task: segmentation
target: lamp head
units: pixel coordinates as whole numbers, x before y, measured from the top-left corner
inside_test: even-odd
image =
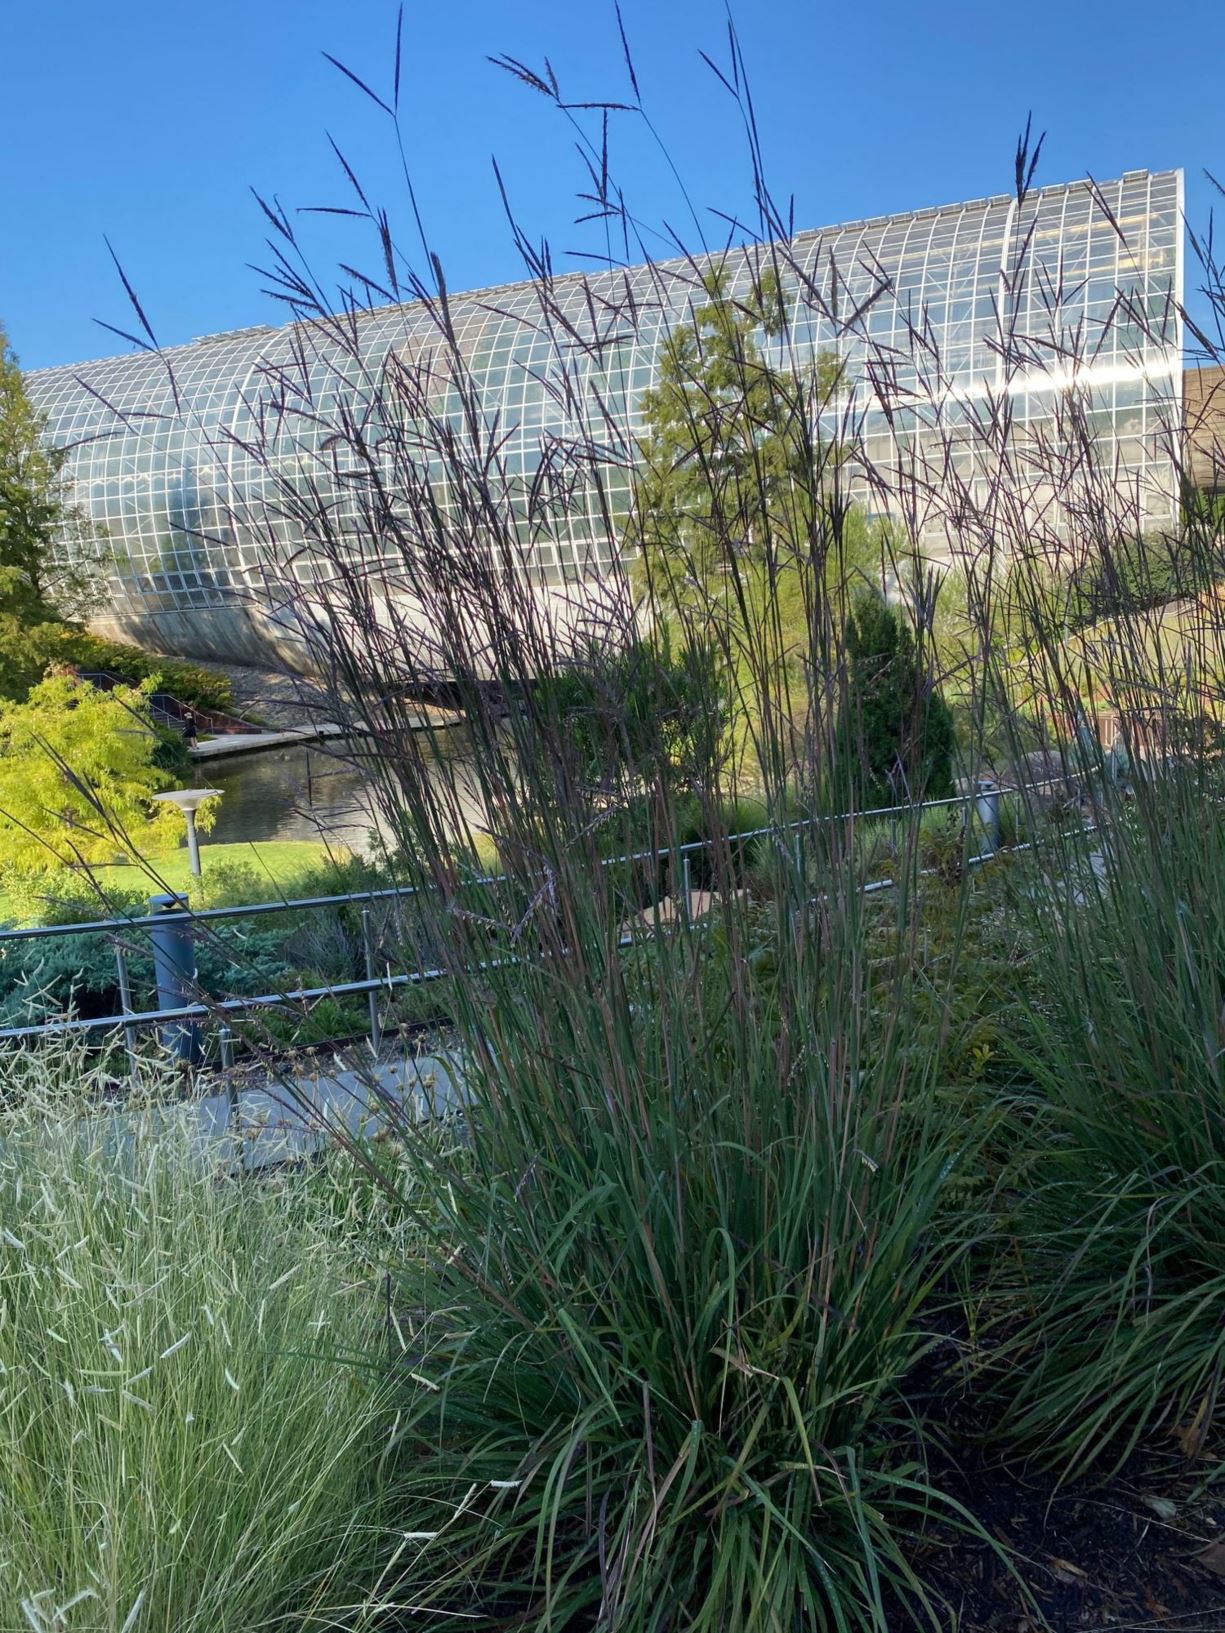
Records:
[[[155,802],[173,804],[186,814],[196,812],[203,803],[212,797],[220,797],[222,790],[213,788],[196,788],[165,792],[152,796]]]

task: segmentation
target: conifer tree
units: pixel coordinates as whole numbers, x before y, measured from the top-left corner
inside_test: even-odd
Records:
[[[110,554],[105,530],[95,524],[83,507],[72,502],[66,475],[67,452],[46,440],[46,418],[31,404],[17,360],[0,325],[0,614],[21,627],[62,617],[84,617],[96,603]]]
[[[952,795],[954,727],[948,706],[928,675],[921,669],[910,625],[879,593],[865,589],[856,596],[845,630],[847,677],[837,731],[838,784],[834,800],[851,797],[860,810]]]

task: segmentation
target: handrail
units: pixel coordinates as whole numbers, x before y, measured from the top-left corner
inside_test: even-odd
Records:
[[[203,1019],[219,1013],[236,1013],[331,997],[348,996],[431,982],[449,973],[439,967],[426,970],[284,992],[214,1000],[158,1010],[134,1011],[115,1016],[63,1019],[0,1030],[0,1040],[9,1041],[52,1034],[116,1030],[121,1027],[160,1025],[172,1022]]]
[[[365,902],[418,893],[419,886],[381,888],[376,890],[249,904],[227,908],[174,910],[163,914],[15,928],[0,931],[0,945],[10,941],[42,939],[62,935],[91,933],[159,927],[163,925],[253,917],[269,913],[282,913],[354,902]],[[475,879],[473,883],[494,881]]]
[[[428,984],[458,973],[438,965],[422,970],[392,974],[310,988],[197,1002],[177,1007],[143,1011],[127,1011],[119,1015],[85,1018],[62,1019],[19,1027],[0,1029],[0,1042],[12,1042],[37,1037],[83,1034],[206,1019],[211,1016],[236,1014],[332,997],[356,996]],[[897,879],[886,877],[859,886],[859,893],[866,896],[897,887]],[[522,961],[520,955],[483,961],[469,968],[477,970],[495,969]],[[965,859],[966,867],[981,866],[997,858],[1000,851],[983,851]],[[618,940],[618,947],[630,946],[637,938],[633,932],[623,931]],[[1027,852],[1035,847],[1032,841],[1007,848],[1010,855]],[[1098,831],[1096,823],[1077,830],[1076,838]],[[930,876],[934,870],[926,869],[921,876]]]
[[[440,967],[374,976],[371,970],[368,914],[363,914],[367,951],[367,978],[287,991],[210,1000],[90,1018],[67,1018],[0,1029],[0,1043],[16,1042],[31,1038],[125,1030],[132,1060],[136,1028],[196,1021],[336,997],[369,995],[371,1003],[371,1036],[375,1044],[379,1035],[376,994],[422,985],[456,973]],[[0,932],[0,942],[21,940],[48,934],[98,933],[253,916],[259,914],[417,895],[423,887],[407,886],[221,909],[174,911],[138,919],[119,919]],[[727,835],[727,843],[809,829],[832,822],[861,820],[971,804],[1058,785],[1066,779],[1054,778],[1009,788],[984,780],[972,791],[934,801],[818,816]],[[709,836],[673,848],[650,850],[601,861],[607,867],[638,859],[656,860],[680,853],[685,863],[684,891],[688,891],[688,855],[715,844],[715,837]],[[895,887],[897,881],[888,876],[859,886],[865,896]],[[965,859],[971,867],[990,861],[999,851],[990,848]],[[121,947],[117,946],[122,992],[127,1003],[126,974]],[[494,875],[468,881],[474,885],[506,882],[508,875]],[[480,963],[482,969],[518,961],[519,954]],[[632,944],[635,934],[623,928],[618,945]],[[998,802],[992,823],[998,847]],[[1009,847],[1011,851],[1030,850],[1030,843]],[[223,1061],[228,1033],[223,1029]],[[1093,832],[1093,824],[1079,832]]]
[[[186,923],[214,922],[415,896],[430,886],[408,885],[313,897],[287,899],[229,907],[175,910],[161,914],[0,929],[0,947],[9,942],[52,938],[66,935],[130,931]],[[974,803],[990,792],[1005,796],[1014,796],[1060,785],[1065,778],[1053,778],[1012,786],[997,785],[932,801],[870,808],[860,811],[815,815],[790,822],[735,832],[726,836],[729,844],[782,833],[792,833],[839,822],[862,821]],[[638,861],[660,860],[673,855],[683,856],[709,848],[716,840],[708,836],[673,847],[647,849],[601,860],[601,866],[610,868]],[[464,882],[472,888],[509,882],[507,874],[478,875]]]

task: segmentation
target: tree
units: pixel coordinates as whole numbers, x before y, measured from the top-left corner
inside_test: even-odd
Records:
[[[803,752],[823,703],[821,679],[829,630],[842,620],[829,614],[857,578],[876,582],[890,543],[884,530],[847,502],[837,477],[846,451],[818,430],[839,386],[842,365],[829,353],[789,359],[789,313],[778,279],[768,272],[744,291],[731,291],[726,277],[714,272],[705,280],[706,301],[664,342],[656,385],[643,396],[639,465],[626,543],[637,556],[636,577],[656,621],[673,621],[719,650],[726,675],[733,759],[763,774],[766,759],[780,772]]]
[[[0,611],[26,624],[44,621],[58,613],[78,617],[95,601],[106,556],[105,536],[82,508],[71,503],[65,475],[66,451],[52,446],[45,440],[46,420],[30,403],[18,363],[0,326]]]
[[[837,731],[837,758],[842,781],[834,796],[850,794],[861,809],[950,796],[953,792],[954,721],[942,696],[919,666],[912,629],[878,592],[863,590],[856,596],[845,630],[847,677]]]
[[[674,599],[683,599],[690,584],[702,593],[736,561],[747,570],[768,561],[774,566],[808,564],[827,473],[838,460],[837,449],[822,446],[817,435],[818,416],[836,390],[841,367],[829,354],[818,354],[810,368],[778,367],[768,359],[762,344],[786,334],[787,310],[777,277],[767,272],[746,294],[731,295],[724,275],[711,273],[704,282],[708,301],[670,335],[664,345],[656,385],[644,394],[640,410],[644,424],[633,523],[642,573]]]
[[[63,511],[62,472],[65,455],[44,443],[45,422],[29,401],[17,361],[0,327],[0,596],[5,604],[41,606],[45,617],[47,564]]]
[[[183,831],[183,817],[175,807],[154,805],[151,796],[170,785],[172,778],[155,763],[159,742],[148,705],[153,683],[105,692],[62,672],[51,674],[31,690],[25,703],[0,703],[0,871],[26,875],[51,872],[70,865],[106,863],[125,853],[152,855],[174,847]]]

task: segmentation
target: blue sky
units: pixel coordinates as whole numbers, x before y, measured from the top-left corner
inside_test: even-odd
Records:
[[[328,50],[390,96],[395,0],[216,0],[50,0],[7,8],[3,32],[4,92],[0,102],[0,316],[25,367],[71,362],[126,349],[93,320],[131,327],[131,315],[103,239],[110,237],[163,345],[279,317],[249,264],[266,262],[264,221],[249,189],[277,195],[287,209],[352,202],[326,133],[347,153],[373,202],[386,206],[405,251],[420,262],[390,123],[322,57]],[[978,0],[880,0],[869,6],[797,0],[737,0],[732,7],[751,83],[771,187],[780,200],[794,194],[796,226],[815,226],[1010,190],[1014,143],[1028,111],[1047,136],[1038,178],[1046,183],[1143,167],[1185,166],[1189,220],[1202,226],[1215,198],[1203,170],[1225,177],[1225,121],[1220,113],[1219,65],[1225,58],[1225,5],[1219,0],[1038,0],[1019,8]],[[586,180],[571,131],[555,108],[485,60],[506,52],[538,67],[548,55],[564,95],[576,101],[630,97],[612,0],[408,0],[400,97],[406,157],[428,233],[455,290],[522,276],[490,164],[496,155],[519,218],[532,239],[548,239],[560,270],[570,250],[601,251],[600,229],[574,225]],[[707,233],[724,231],[713,213],[751,210],[750,172],[735,109],[698,50],[727,65],[726,14],[717,0],[622,0],[644,104]],[[696,234],[673,173],[639,117],[613,116],[610,161],[639,219]],[[377,268],[377,248],[350,221],[294,215],[321,274],[343,259]]]

